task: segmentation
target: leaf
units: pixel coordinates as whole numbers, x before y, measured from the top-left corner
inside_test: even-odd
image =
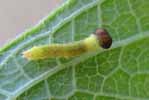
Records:
[[[15,40],[0,50],[0,100],[50,100],[48,99],[55,100],[147,100],[149,97],[149,45],[149,23],[149,1],[147,0],[79,0],[68,0],[67,2],[49,16],[40,22],[40,24],[31,29]],[[103,27],[107,29],[110,33],[114,41],[111,49],[107,51],[100,53],[98,52],[84,55],[70,59],[51,59],[36,61],[28,61],[22,57],[22,52],[35,45],[47,44],[53,42],[63,43],[72,41],[76,41],[84,38],[94,31],[97,27]]]

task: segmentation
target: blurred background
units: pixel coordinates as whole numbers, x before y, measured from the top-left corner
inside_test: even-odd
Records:
[[[29,28],[30,28],[36,24],[44,17],[48,15],[51,11],[55,9],[62,4],[64,0],[0,0],[0,47],[7,43],[13,39],[19,34],[23,32],[25,30]]]

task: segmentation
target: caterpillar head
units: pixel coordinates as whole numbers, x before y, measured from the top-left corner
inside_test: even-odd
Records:
[[[111,47],[112,43],[112,39],[107,30],[105,29],[100,29],[98,28],[95,32],[94,34],[96,35],[98,40],[99,40],[99,44],[102,48],[107,49]]]

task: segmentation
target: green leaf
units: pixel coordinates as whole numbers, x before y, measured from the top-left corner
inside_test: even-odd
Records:
[[[0,100],[148,100],[149,96],[149,32],[149,0],[69,0],[66,2],[49,16],[41,21],[38,25],[26,32],[21,36],[0,50]],[[112,48],[106,51],[82,55],[71,59],[49,59],[37,61],[29,61],[22,57],[22,52],[33,46],[33,45],[50,44],[51,42],[62,43],[80,40],[86,37],[91,33],[95,31],[97,27],[103,27],[107,29],[110,33],[113,39],[113,43]]]

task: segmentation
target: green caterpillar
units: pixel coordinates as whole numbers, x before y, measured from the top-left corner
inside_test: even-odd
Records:
[[[88,37],[82,40],[70,43],[62,44],[51,44],[47,45],[35,46],[32,48],[24,52],[23,51],[23,56],[29,60],[36,60],[49,58],[58,57],[62,57],[67,58],[77,56],[87,52],[92,52],[98,50],[106,49],[110,48],[110,47],[112,43],[112,39],[108,33],[105,29],[97,29],[94,34],[92,34]]]

